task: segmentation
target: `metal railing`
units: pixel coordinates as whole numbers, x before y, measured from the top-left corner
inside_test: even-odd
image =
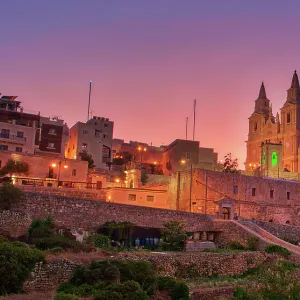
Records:
[[[0,138],[8,139],[10,140],[21,141],[25,142],[26,141],[26,137],[21,137],[14,135],[12,135],[4,133],[0,133]]]

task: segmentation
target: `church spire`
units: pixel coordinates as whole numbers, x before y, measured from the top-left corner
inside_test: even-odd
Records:
[[[293,75],[291,86],[291,88],[300,88],[298,76],[296,70],[295,71]]]
[[[266,94],[264,83],[262,82],[260,89],[260,90],[259,94],[258,99],[267,99]]]

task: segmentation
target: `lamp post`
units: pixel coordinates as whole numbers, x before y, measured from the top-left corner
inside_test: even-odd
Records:
[[[143,152],[146,152],[147,150],[147,149],[145,146],[144,148],[140,146],[136,149],[141,153],[140,156],[140,160],[142,163],[143,157]]]
[[[192,212],[192,187],[193,171],[193,165],[191,162],[190,167],[190,187],[189,200],[190,208],[190,212]],[[186,163],[186,160],[184,159],[183,159],[179,162],[183,165],[187,164]]]
[[[60,177],[61,165],[62,161],[59,161],[58,166],[58,175],[57,179],[58,185],[59,186]],[[67,169],[68,168],[68,164],[67,166],[66,161],[64,161],[64,169]],[[54,163],[51,165],[54,169],[55,168],[57,167],[56,163]]]

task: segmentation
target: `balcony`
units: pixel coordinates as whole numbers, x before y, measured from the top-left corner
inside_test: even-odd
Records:
[[[44,177],[52,179],[57,179],[57,174],[51,173],[46,173],[46,176]]]
[[[1,140],[5,140],[9,142],[19,143],[24,144],[26,141],[26,137],[19,137],[15,135],[12,135],[4,133],[0,133],[0,138]]]

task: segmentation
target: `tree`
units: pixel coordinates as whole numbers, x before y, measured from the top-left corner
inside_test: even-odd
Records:
[[[77,156],[80,156],[81,160],[89,162],[88,163],[88,168],[92,168],[95,167],[94,162],[92,155],[87,152],[87,150],[83,150],[77,154],[79,155]]]
[[[164,239],[163,247],[165,250],[176,251],[180,250],[179,251],[183,250],[184,245],[184,241],[186,237],[186,234],[184,230],[184,224],[180,222],[176,221],[172,221],[162,224],[165,228],[161,230],[162,235]]]
[[[10,183],[4,183],[3,186],[0,187],[0,210],[9,210],[11,207],[11,205],[19,202],[24,198],[24,194],[22,190],[19,189]]]
[[[232,153],[228,153],[224,158],[225,162],[224,160],[223,168],[223,172],[228,173],[237,173],[238,164],[238,160],[236,159],[232,159],[231,154]]]
[[[28,163],[22,161],[12,160],[14,159],[9,159],[0,171],[0,176],[4,176],[8,174],[8,175],[12,176],[13,174],[18,175],[25,175],[27,176],[29,172],[29,167]]]

